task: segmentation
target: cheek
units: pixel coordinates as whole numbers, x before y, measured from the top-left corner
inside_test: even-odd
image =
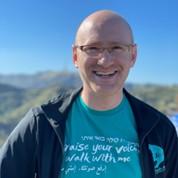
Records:
[[[130,53],[126,53],[126,55],[125,53],[121,61],[123,66],[127,68],[131,68],[134,64],[135,61]]]
[[[94,60],[89,58],[83,57],[81,57],[79,63],[79,64],[81,68],[85,68],[86,70],[91,68],[95,66],[97,62],[97,61]]]
[[[85,59],[84,58],[80,58],[77,62],[79,72],[82,74],[87,73],[90,67],[90,66],[89,62]]]

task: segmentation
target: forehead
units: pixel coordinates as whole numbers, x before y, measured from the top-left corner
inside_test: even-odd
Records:
[[[122,21],[116,21],[112,20],[114,21],[109,21],[104,23],[101,21],[96,22],[98,23],[90,22],[90,21],[84,24],[80,30],[79,29],[78,38],[78,43],[82,44],[83,45],[97,43],[117,43],[130,44],[132,40],[132,35],[130,30],[127,24],[126,24]]]

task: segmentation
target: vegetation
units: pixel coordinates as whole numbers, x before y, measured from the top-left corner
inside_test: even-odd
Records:
[[[12,86],[8,84],[0,84],[0,94],[1,92],[0,99],[0,145],[1,145],[15,126],[30,108],[41,104],[47,102],[51,98],[57,95],[59,88],[62,87],[68,88],[80,86],[80,81],[77,75],[72,74],[62,73],[62,78],[59,82],[60,73],[46,73],[45,75],[43,72],[43,77],[41,76],[41,81],[39,81],[40,85],[35,81],[34,84],[31,76],[28,85],[32,86],[29,88],[25,87],[21,87],[24,79],[20,82],[20,79],[16,76],[17,83],[14,82]],[[178,112],[178,85],[169,86],[165,86],[149,84],[127,84],[126,88],[133,94],[164,113],[170,116],[174,112]],[[29,76],[28,78],[25,78],[27,84]],[[10,80],[8,77],[8,81],[10,84]],[[35,75],[36,78],[40,78]],[[53,82],[49,81],[53,79]],[[50,77],[48,78],[48,74]],[[20,84],[21,86],[17,85]]]
[[[147,85],[133,85],[131,92],[136,96],[142,99],[142,100],[155,107],[162,112],[168,115],[172,114],[172,112],[178,112],[178,85],[168,86],[166,86],[146,84]]]

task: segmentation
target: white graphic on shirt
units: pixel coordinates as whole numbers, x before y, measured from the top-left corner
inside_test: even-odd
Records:
[[[78,171],[83,171],[88,173],[91,172],[98,176],[105,173],[107,171],[108,165],[109,164],[115,164],[120,163],[125,164],[131,162],[132,160],[131,154],[138,154],[139,150],[139,146],[138,143],[128,141],[122,138],[112,137],[90,136],[81,136],[80,142],[76,142],[75,144],[65,144],[64,147],[65,156],[64,159],[64,167],[62,167],[61,171],[66,175],[70,173],[75,173]]]

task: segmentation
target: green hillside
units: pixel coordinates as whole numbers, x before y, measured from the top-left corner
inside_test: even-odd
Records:
[[[0,145],[9,134],[15,126],[24,115],[30,108],[41,104],[46,102],[51,98],[57,94],[58,87],[50,87],[50,88],[42,89],[35,89],[18,92],[16,92],[8,93],[4,94],[4,98],[3,103],[1,101],[0,106]]]
[[[54,84],[54,82],[51,83],[47,75],[43,74],[43,81],[41,81],[41,85],[46,87],[41,87],[37,86],[32,82],[32,77],[29,82],[33,83],[33,88],[21,88],[17,86],[11,86],[8,84],[0,84],[0,94],[1,92],[0,99],[0,146],[15,126],[21,119],[30,108],[41,104],[46,102],[50,99],[56,96],[60,87],[64,87],[67,89],[78,86],[80,82],[76,75],[75,78],[70,76],[70,74],[66,74],[67,78],[60,81],[60,86],[59,83]],[[149,84],[130,84],[130,83],[125,86],[131,93],[168,115],[175,112],[178,112],[178,85],[169,86],[165,86]],[[51,85],[46,86],[46,82],[45,84],[44,77]],[[50,79],[54,80],[50,74]],[[16,76],[16,80],[21,81]],[[54,77],[55,77],[60,75],[55,74]],[[10,79],[8,78],[8,79],[10,83]]]
[[[137,96],[142,99],[142,100],[155,107],[159,110],[168,115],[172,113],[173,112],[177,112],[178,110],[178,85],[168,86],[163,86],[147,84],[148,85],[133,85],[131,92],[136,96]]]

